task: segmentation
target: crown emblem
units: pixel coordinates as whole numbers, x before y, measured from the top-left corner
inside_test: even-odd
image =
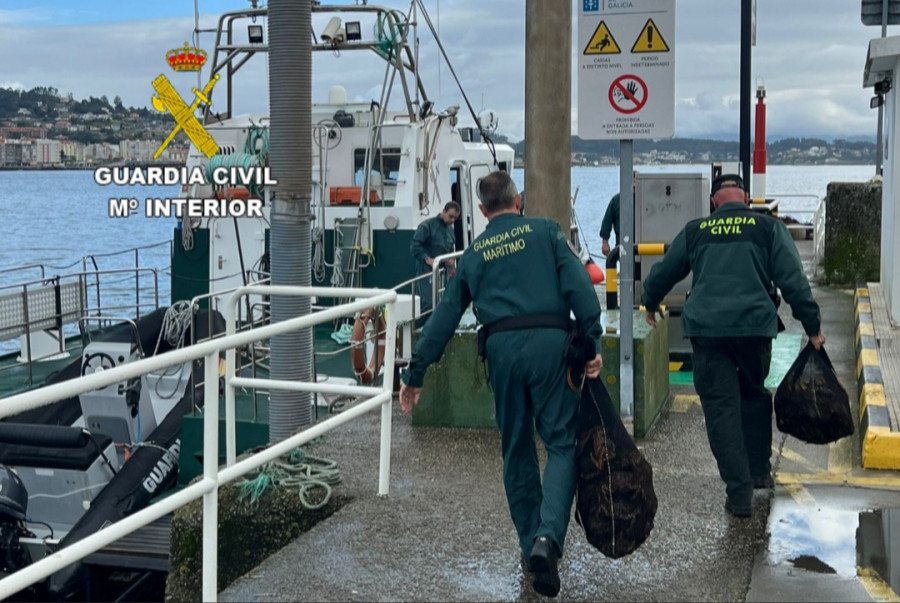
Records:
[[[206,61],[207,55],[206,51],[189,46],[186,41],[183,48],[173,49],[166,53],[166,60],[173,70],[178,71],[199,71]]]

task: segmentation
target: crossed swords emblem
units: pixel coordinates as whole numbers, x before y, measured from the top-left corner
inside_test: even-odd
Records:
[[[158,158],[179,132],[183,130],[196,147],[209,158],[218,152],[219,148],[215,141],[206,131],[194,114],[201,102],[210,106],[209,96],[220,75],[216,74],[204,87],[202,91],[192,88],[196,98],[189,107],[166,77],[162,74],[152,81],[152,85],[158,94],[152,96],[151,100],[155,109],[161,113],[169,112],[177,124],[154,154],[154,159]]]

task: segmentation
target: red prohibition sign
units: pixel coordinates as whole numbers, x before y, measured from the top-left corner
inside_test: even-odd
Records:
[[[648,98],[648,90],[644,81],[636,75],[622,75],[614,80],[609,89],[608,96],[612,108],[621,113],[626,114],[630,114],[635,113],[645,106]]]

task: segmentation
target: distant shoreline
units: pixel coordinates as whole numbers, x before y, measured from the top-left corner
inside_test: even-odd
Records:
[[[136,168],[145,169],[149,167],[183,167],[184,164],[178,163],[167,162],[165,163],[141,164],[100,164],[92,166],[51,166],[47,167],[27,166],[0,166],[0,171],[93,171],[99,168],[127,168],[132,169]]]
[[[156,163],[152,164],[105,164],[93,166],[38,167],[28,166],[0,166],[0,172],[9,171],[93,171],[99,168],[127,168],[132,169],[136,168],[145,169],[149,167],[182,167],[184,164],[170,163]],[[826,166],[859,166],[874,165],[868,162],[850,162],[842,163],[787,163],[783,164],[769,163],[769,166],[807,167]],[[651,163],[645,164],[635,163],[635,166],[698,165],[703,165],[705,162],[695,163],[690,162],[680,163]],[[615,167],[619,164],[590,165],[578,164],[571,164],[571,167]],[[515,169],[524,169],[520,165]]]

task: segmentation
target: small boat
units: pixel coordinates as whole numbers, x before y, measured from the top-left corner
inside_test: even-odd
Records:
[[[454,226],[457,255],[484,230],[487,221],[478,209],[478,181],[494,170],[513,170],[516,154],[510,145],[492,142],[499,121],[492,110],[475,113],[466,99],[468,127],[459,105],[437,108],[426,92],[418,61],[418,13],[438,38],[422,2],[413,0],[406,12],[363,3],[313,4],[314,54],[328,57],[382,74],[378,97],[352,102],[342,85],[331,85],[325,102],[312,105],[310,231],[295,234],[311,238],[310,272],[313,286],[395,289],[408,297],[406,323],[421,317],[415,287],[416,275],[408,247],[418,226],[455,200],[462,211]],[[210,81],[219,85],[204,87],[202,124],[216,152],[193,145],[183,173],[204,175],[181,188],[184,199],[260,201],[258,214],[185,216],[172,227],[171,265],[150,269],[155,279],[149,296],[136,284],[148,268],[134,265],[135,299],[117,304],[112,312],[99,301],[102,270],[88,270],[62,277],[25,280],[0,289],[0,341],[20,337],[20,351],[0,357],[0,393],[4,395],[69,380],[223,333],[225,302],[235,289],[269,282],[272,188],[268,172],[270,120],[266,114],[238,114],[234,107],[245,71],[266,68],[262,28],[251,30],[247,43],[233,43],[268,15],[266,8],[254,6],[221,15],[207,66]],[[0,420],[0,573],[11,573],[143,507],[201,472],[195,455],[203,430],[187,428],[200,422],[203,368],[186,362],[179,370],[148,375]],[[351,316],[315,333],[315,378],[349,383],[377,381],[383,358],[382,321]],[[266,443],[267,395],[254,392],[239,400],[237,437],[243,449]],[[37,592],[47,598],[64,599],[85,596],[88,577],[79,564],[54,574]],[[267,296],[240,306],[239,329],[267,325],[271,315]],[[268,375],[270,351],[261,345],[241,351],[242,375]],[[340,412],[353,400],[319,393],[315,412]],[[160,268],[171,273],[171,303],[160,305],[156,276]],[[449,276],[444,266],[437,267],[437,291]],[[135,310],[129,318],[115,318],[124,307]],[[39,297],[45,301],[39,312],[29,311]],[[98,303],[90,303],[96,286]],[[181,328],[172,338],[172,323]]]

